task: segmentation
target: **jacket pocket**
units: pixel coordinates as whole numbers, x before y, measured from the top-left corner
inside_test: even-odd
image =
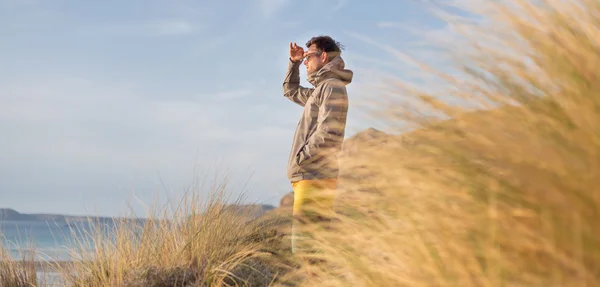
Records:
[[[306,140],[299,149],[295,156],[295,162],[298,167],[300,167],[305,159],[307,157],[303,156],[305,149],[308,144],[308,140]]]

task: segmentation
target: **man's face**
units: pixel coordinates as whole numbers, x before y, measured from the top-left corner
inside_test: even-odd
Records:
[[[307,73],[310,74],[315,72],[322,68],[325,64],[323,60],[324,56],[324,54],[317,49],[315,45],[311,45],[305,53],[305,56],[304,63],[307,69]]]

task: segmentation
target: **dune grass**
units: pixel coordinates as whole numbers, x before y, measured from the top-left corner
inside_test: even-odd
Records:
[[[203,200],[198,192],[188,192],[173,210],[166,208],[151,212],[144,223],[130,220],[120,220],[111,224],[94,224],[95,228],[83,238],[73,244],[77,247],[72,250],[72,257],[78,259],[58,270],[68,286],[258,286],[267,286],[276,281],[278,275],[287,271],[286,268],[292,268],[292,262],[287,260],[286,250],[281,231],[287,221],[284,217],[274,216],[255,218],[251,209],[233,208],[234,203],[226,202],[226,184],[211,190],[210,198]]]
[[[21,287],[33,287],[38,285],[38,279],[36,273],[36,268],[34,263],[33,254],[31,253],[22,257],[21,261],[11,257],[9,253],[2,244],[0,241],[0,286]]]
[[[283,209],[259,216],[258,206],[243,204],[244,195],[233,201],[229,200],[228,179],[207,188],[195,187],[188,189],[179,202],[164,207],[154,206],[141,220],[134,214],[122,219],[110,221],[96,221],[91,219],[83,224],[74,222],[69,224],[72,235],[69,244],[71,261],[55,261],[51,258],[44,264],[45,270],[57,274],[52,282],[36,277],[36,272],[43,271],[33,253],[21,260],[14,260],[0,245],[0,286],[28,287],[63,286],[80,287],[121,286],[125,287],[218,286],[269,286],[276,283],[286,286],[294,285],[295,278],[289,276],[284,283],[280,276],[299,266],[291,257],[289,244],[285,237],[290,225],[290,213]]]
[[[413,132],[372,143],[344,161],[345,173],[355,175],[346,179],[338,200],[340,212],[333,231],[315,230],[316,243],[324,252],[321,256],[329,263],[320,268],[306,267],[313,275],[305,286],[600,286],[600,168],[600,86],[596,70],[600,59],[600,2],[588,0],[556,0],[540,1],[517,0],[513,1],[481,1],[457,8],[479,18],[479,22],[449,22],[457,28],[456,42],[447,48],[453,64],[443,70],[422,64],[418,67],[430,77],[423,80],[429,84],[395,83],[398,97],[409,98],[398,105],[392,98],[380,115],[393,123],[409,123],[417,127]],[[431,84],[438,90],[432,93]]]

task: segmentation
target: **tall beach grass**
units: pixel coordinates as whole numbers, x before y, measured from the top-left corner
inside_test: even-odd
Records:
[[[6,250],[0,247],[0,287],[41,287],[52,286],[91,287],[120,286],[127,287],[142,286],[146,287],[189,286],[268,286],[278,283],[292,284],[292,277],[283,282],[280,276],[297,267],[299,263],[290,258],[289,245],[285,239],[290,223],[289,212],[282,210],[265,214],[261,206],[244,203],[244,194],[232,200],[227,179],[223,179],[211,186],[192,186],[176,201],[164,206],[153,205],[143,216],[132,214],[126,217],[109,221],[90,219],[84,224],[68,224],[73,235],[69,243],[69,261],[55,261],[49,257],[46,262],[36,262],[35,253],[16,261]],[[53,272],[53,281],[46,280],[45,272]]]
[[[318,245],[324,252],[320,256],[329,263],[318,268],[307,264],[305,270],[313,274],[306,286],[600,286],[600,136],[600,86],[597,69],[600,59],[600,2],[590,0],[499,1],[452,1],[457,5],[436,10],[456,33],[444,42],[452,65],[436,68],[416,61],[411,63],[426,76],[420,83],[394,82],[398,99],[390,99],[379,116],[398,125],[409,123],[415,128],[412,132],[380,138],[366,144],[343,162],[346,176],[338,201],[339,211],[334,229],[314,231]],[[401,56],[402,52],[386,47]]]
[[[21,259],[12,258],[5,245],[4,247],[1,240],[0,243],[0,286],[21,287],[31,287],[38,286],[39,278],[37,278],[35,262],[32,253],[24,254]]]
[[[121,220],[109,225],[98,225],[96,230],[74,243],[76,247],[72,251],[72,257],[78,259],[58,270],[68,286],[250,286],[267,286],[276,281],[279,274],[284,273],[292,266],[285,255],[286,248],[281,231],[286,221],[285,217],[277,216],[256,217],[256,208],[242,206],[239,201],[229,202],[225,183],[208,190],[209,198],[202,198],[203,194],[197,191],[188,191],[174,207],[151,210],[143,223],[129,220]]]

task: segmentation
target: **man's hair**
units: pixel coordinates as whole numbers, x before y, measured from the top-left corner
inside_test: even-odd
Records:
[[[307,48],[314,44],[317,49],[327,53],[334,57],[334,56],[339,55],[344,48],[342,44],[336,41],[329,36],[315,36],[309,40],[306,44]]]

